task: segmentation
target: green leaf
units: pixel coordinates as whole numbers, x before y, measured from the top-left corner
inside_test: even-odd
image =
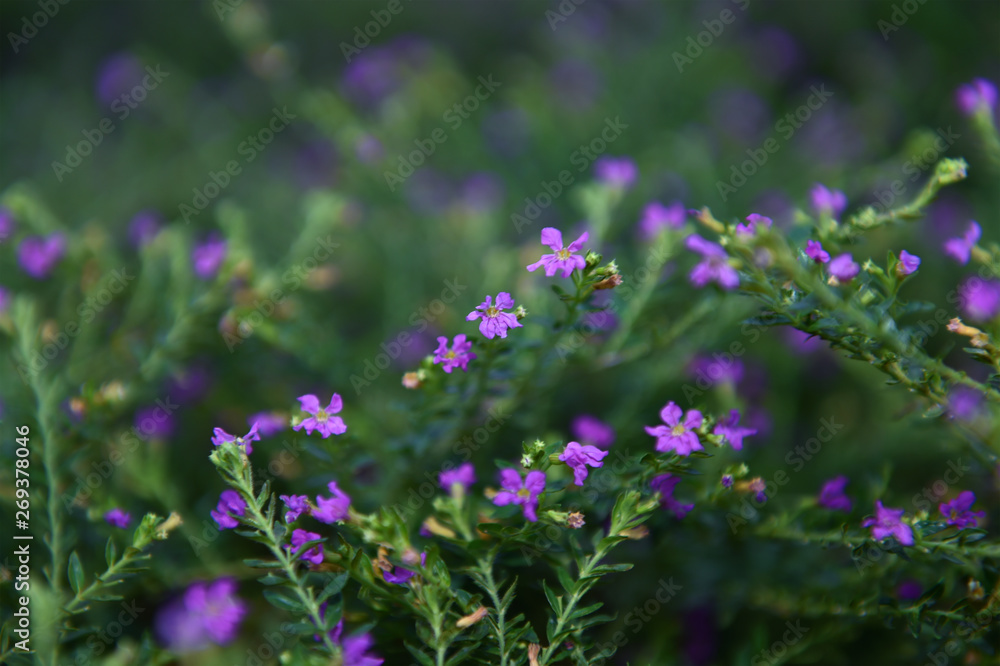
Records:
[[[557,614],[561,614],[562,610],[562,605],[561,600],[549,586],[546,581],[543,580],[542,584],[545,595],[549,602],[550,606]]]
[[[348,574],[344,572],[331,577],[329,581],[317,597],[317,601],[321,603],[330,597],[341,592],[345,586],[348,580]]]
[[[297,614],[302,614],[305,610],[299,601],[288,596],[279,589],[265,589],[263,592],[264,597],[274,606],[278,609]]]
[[[567,619],[571,621],[580,618],[584,617],[600,609],[604,604],[600,601],[589,606],[578,608],[572,612]]]
[[[563,589],[566,593],[570,594],[575,590],[576,585],[569,572],[567,567],[558,567],[556,570],[557,576]]]
[[[69,557],[68,566],[68,573],[70,584],[74,592],[78,593],[84,586],[85,578],[83,568],[79,558],[77,552],[73,551]]]
[[[407,649],[419,663],[425,666],[435,666],[433,659],[417,647],[412,645],[408,642],[404,642],[404,644]]]
[[[278,569],[283,568],[281,564],[275,561],[255,559],[244,559],[243,562],[248,567],[264,569]]]
[[[117,555],[116,548],[113,539],[109,538],[106,546],[105,553],[106,562],[109,568],[113,565]]]

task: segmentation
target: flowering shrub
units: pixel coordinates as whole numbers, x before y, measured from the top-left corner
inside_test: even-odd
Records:
[[[892,202],[864,194],[886,178],[847,159],[792,164],[763,138],[764,102],[748,91],[722,91],[709,106],[716,126],[688,145],[605,116],[597,73],[573,58],[556,64],[550,79],[472,77],[472,87],[432,40],[398,37],[343,44],[346,67],[336,88],[300,82],[291,53],[269,33],[282,25],[250,1],[214,5],[224,30],[262,88],[282,100],[255,133],[211,154],[223,160],[176,192],[143,189],[144,206],[179,195],[175,209],[122,211],[136,201],[71,211],[33,179],[8,184],[0,195],[0,316],[3,519],[14,536],[3,569],[0,661],[43,664],[457,664],[992,663],[1000,636],[1000,542],[994,524],[1000,476],[1000,262],[995,187],[1000,155],[993,81],[952,82],[955,109],[975,135],[965,158],[932,149],[915,192],[890,186]],[[736,151],[744,184],[760,153],[787,176],[780,205],[731,182],[698,183],[713,159],[728,179],[728,141],[765,146]],[[100,66],[99,98],[131,100],[146,75],[138,55],[120,54]],[[532,161],[529,136],[543,127],[568,144],[526,181],[473,172],[497,160],[521,169]],[[134,117],[200,143],[202,130],[171,122],[169,76]],[[87,186],[87,167],[68,158],[55,172],[68,188]],[[718,68],[692,51],[681,58],[644,45],[668,66]],[[580,15],[566,44],[582,48],[594,28]],[[674,16],[678,8],[623,7],[635,19]],[[371,10],[377,36],[405,5]],[[937,239],[933,222],[949,204],[961,208]],[[768,61],[776,81],[782,63],[804,67],[789,49]],[[557,36],[571,16],[563,6],[546,20]],[[811,132],[796,110],[774,125]],[[773,27],[764,42],[795,46],[791,34]],[[271,184],[262,163],[289,175],[290,184]],[[95,161],[125,148],[92,145]],[[655,107],[637,87],[618,94]],[[597,139],[572,123],[597,119]],[[282,141],[299,141],[300,153],[280,153]],[[441,113],[441,91],[460,100]],[[970,187],[960,205],[947,192]]]

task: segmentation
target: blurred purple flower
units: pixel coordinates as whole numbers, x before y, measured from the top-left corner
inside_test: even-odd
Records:
[[[328,489],[333,496],[332,498],[317,496],[316,501],[316,508],[312,512],[312,516],[317,520],[324,523],[329,524],[348,519],[349,515],[351,500],[349,496],[340,489],[335,481],[328,482]]]
[[[207,391],[211,383],[212,375],[206,367],[198,365],[194,365],[179,371],[172,376],[168,384],[169,395],[181,402],[195,401],[201,398]]]
[[[844,489],[849,480],[846,476],[838,476],[825,482],[821,489],[818,499],[819,506],[835,511],[839,511],[850,512],[852,507],[852,500],[843,493]]]
[[[982,78],[976,78],[972,82],[961,85],[957,88],[955,95],[956,104],[961,112],[967,116],[971,116],[981,109],[992,110],[996,107],[998,98],[997,87],[991,82]]]
[[[684,653],[691,666],[706,666],[714,662],[719,646],[723,644],[718,634],[718,625],[715,613],[711,606],[701,606],[692,609],[684,614],[682,631]]]
[[[32,236],[25,237],[21,242],[18,248],[18,256],[20,265],[28,275],[36,279],[46,278],[61,259],[65,253],[66,243],[64,235],[60,233],[55,233],[46,237]]]
[[[131,517],[129,513],[123,511],[119,508],[114,508],[104,513],[104,520],[112,526],[124,529],[128,528],[131,521]]]
[[[226,645],[235,639],[242,621],[247,612],[247,604],[236,596],[236,582],[228,577],[210,583],[198,582],[188,587],[181,597],[160,610],[155,621],[156,632],[159,639],[168,649],[181,654],[203,649],[211,644]]]
[[[401,585],[405,586],[411,578],[417,575],[415,571],[398,566],[396,566],[392,572],[384,571],[382,573],[383,578],[387,583]],[[425,566],[427,554],[423,552],[420,558],[421,566]]]
[[[342,637],[344,622],[342,618],[330,633],[331,640],[341,646],[341,660],[342,666],[380,666],[384,663],[383,659],[375,655],[368,654],[375,641],[369,633],[364,633],[354,636]],[[326,603],[324,603],[322,609],[325,613]],[[318,635],[315,640],[319,640]]]
[[[675,517],[679,519],[682,518],[693,509],[694,504],[685,504],[678,501],[673,496],[676,485],[681,481],[681,477],[669,474],[663,474],[653,478],[650,483],[650,487],[653,492],[657,492],[661,494],[661,507],[674,513]]]
[[[896,267],[896,272],[898,276],[902,277],[910,275],[917,271],[921,263],[920,257],[910,254],[907,250],[902,250],[899,256],[899,260]]]
[[[315,565],[321,564],[324,558],[323,545],[319,544],[308,550],[301,552],[303,544],[316,540],[323,539],[322,535],[301,529],[295,529],[292,534],[290,541],[291,545],[284,545],[285,550],[291,550],[293,559],[297,558],[310,562]]]
[[[10,305],[12,298],[9,291],[5,287],[0,286],[0,315],[4,315],[7,311]]]
[[[739,426],[740,412],[736,409],[732,409],[728,419],[721,419],[713,430],[713,434],[723,436],[727,442],[731,445],[734,450],[741,450],[743,447],[743,438],[757,434],[756,429],[743,427]]]
[[[217,234],[212,233],[203,242],[195,246],[192,252],[191,258],[195,274],[204,281],[215,277],[225,260],[227,252],[227,242]]]
[[[748,56],[751,60],[758,75],[773,81],[779,81],[798,68],[801,61],[800,49],[794,37],[782,28],[770,25],[761,27],[757,32],[748,38],[746,51]]]
[[[338,159],[336,147],[329,141],[322,139],[308,142],[297,151],[295,158],[295,179],[299,186],[305,189],[325,188],[330,186],[333,181]]]
[[[851,281],[860,271],[860,266],[854,261],[851,253],[846,253],[838,256],[830,261],[828,268],[829,273],[841,283],[845,283]]]
[[[585,61],[576,59],[566,59],[555,64],[549,72],[548,79],[548,88],[555,103],[561,106],[571,109],[576,112],[590,108],[597,100],[605,87],[601,76],[597,69]]]
[[[724,488],[729,489],[733,486],[734,478],[732,474],[724,474],[721,478],[720,483]]]
[[[703,417],[700,411],[692,409],[685,416],[681,408],[671,401],[661,409],[660,414],[661,420],[667,425],[660,425],[653,427],[645,426],[645,431],[650,435],[657,438],[655,449],[660,452],[674,451],[681,456],[688,456],[691,452],[704,449],[695,430],[701,427],[703,423]]]
[[[961,265],[966,265],[969,261],[973,247],[975,247],[981,237],[981,227],[975,220],[971,220],[966,231],[962,237],[948,239],[944,244],[944,250],[945,254],[953,258]]]
[[[544,491],[546,483],[546,474],[541,471],[530,471],[522,481],[521,475],[515,470],[507,468],[500,472],[502,490],[494,496],[493,503],[498,506],[505,506],[511,504],[521,505],[525,518],[530,522],[537,522],[538,496]]]
[[[912,579],[907,579],[900,582],[896,589],[896,594],[899,599],[910,601],[919,599],[923,591],[923,588],[919,581]]]
[[[265,438],[278,433],[286,429],[289,423],[288,419],[284,414],[277,412],[266,412],[259,412],[248,417],[247,422],[249,427],[257,424],[259,434]]]
[[[749,237],[755,235],[758,231],[758,226],[765,228],[771,228],[773,224],[773,220],[769,217],[764,216],[757,213],[752,213],[746,217],[746,224],[740,223],[735,229],[736,236]]]
[[[982,394],[970,387],[960,386],[956,386],[948,393],[948,405],[949,413],[955,418],[961,421],[970,421],[974,419],[978,416],[983,400]]]
[[[507,108],[488,114],[482,124],[482,132],[487,146],[495,153],[503,157],[512,158],[522,154],[528,147],[530,136],[530,118],[524,110],[519,108]]]
[[[902,546],[912,546],[914,542],[912,527],[902,522],[902,517],[905,511],[904,509],[895,509],[885,508],[880,500],[875,502],[876,512],[875,516],[866,518],[862,523],[862,527],[872,527],[872,537],[876,540],[880,541],[890,536],[895,538]]]
[[[464,180],[461,186],[461,196],[464,203],[470,210],[479,213],[484,213],[496,209],[502,202],[504,198],[504,186],[502,181],[491,173],[483,172],[473,174]]]
[[[6,208],[0,206],[0,244],[6,241],[9,237],[13,235],[15,225],[13,213]]]
[[[635,182],[638,176],[638,169],[632,158],[604,156],[597,159],[594,165],[595,177],[601,182],[612,187],[624,189],[630,188]]]
[[[566,446],[558,459],[573,469],[574,477],[574,485],[583,486],[588,474],[588,467],[599,468],[603,466],[603,460],[609,453],[591,445],[583,445],[571,440]]]
[[[686,220],[687,211],[682,202],[676,200],[668,207],[657,201],[653,201],[647,204],[643,210],[643,214],[638,227],[640,237],[646,240],[654,238],[664,228],[678,229],[682,228]]]
[[[439,473],[439,483],[441,488],[451,494],[452,488],[455,484],[460,484],[466,493],[476,481],[474,465],[467,462],[453,470],[445,470]]]
[[[986,322],[1000,314],[1000,280],[983,280],[976,277],[970,277],[959,286],[958,294],[959,298],[959,306],[967,317],[975,321]]]
[[[845,194],[841,191],[837,190],[829,190],[822,184],[816,183],[810,191],[810,198],[812,206],[816,212],[822,215],[827,215],[836,219],[846,209],[847,201]]]
[[[355,143],[355,154],[361,162],[371,165],[376,163],[385,157],[385,150],[380,140],[372,134],[364,134]]]
[[[174,420],[172,415],[161,407],[157,406],[144,408],[137,411],[134,418],[134,426],[142,438],[168,439],[174,431]]]
[[[588,414],[579,414],[572,422],[571,429],[574,437],[580,441],[597,447],[606,449],[615,441],[615,433],[612,427],[595,417]]]
[[[131,243],[135,248],[141,248],[153,240],[160,231],[160,216],[154,211],[146,210],[138,213],[132,218],[129,225],[128,236]]]
[[[706,102],[711,123],[717,132],[722,133],[741,146],[759,144],[765,137],[765,132],[773,123],[771,109],[761,96],[751,90],[744,88],[722,88],[711,93]]]
[[[702,381],[707,384],[706,389],[717,382],[736,384],[743,380],[745,369],[744,363],[738,358],[716,352],[711,356],[704,354],[697,354],[688,364],[686,371],[692,378]]]
[[[308,500],[308,496],[304,495],[280,495],[279,498],[285,505],[288,509],[284,515],[284,519],[287,525],[293,522],[304,513],[309,513],[310,511]]]
[[[230,434],[222,429],[217,427],[213,429],[213,436],[211,441],[214,446],[220,446],[225,443],[234,443],[238,446],[244,447],[247,455],[251,454],[253,449],[251,443],[255,441],[260,441],[259,429],[259,425],[255,422],[245,436],[235,436]]]
[[[231,529],[237,527],[239,523],[234,516],[243,516],[247,505],[238,492],[232,489],[227,489],[221,493],[216,509],[210,512],[211,517],[215,520],[220,530],[225,529]]]
[[[129,92],[136,86],[141,84],[144,73],[142,62],[133,54],[126,52],[120,52],[103,61],[99,67],[96,80],[96,96],[105,106],[109,106],[123,95]]]
[[[976,500],[975,495],[972,491],[967,490],[962,492],[950,502],[939,504],[939,510],[941,515],[945,517],[947,524],[955,526],[961,529],[968,527],[976,527],[978,524],[978,519],[985,517],[986,513],[983,511],[973,512],[971,509]]]
[[[816,263],[828,263],[830,260],[830,254],[824,250],[821,243],[819,241],[811,240],[807,240],[805,254]]]
[[[697,235],[691,235],[685,241],[686,247],[702,255],[702,259],[692,270],[689,276],[690,281],[697,287],[705,287],[709,282],[716,281],[722,289],[731,290],[739,286],[740,281],[738,272],[728,264],[728,257],[722,246],[707,240]]]

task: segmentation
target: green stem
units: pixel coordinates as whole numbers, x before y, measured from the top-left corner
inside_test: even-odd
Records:
[[[492,561],[495,551],[489,557],[478,560],[479,570],[485,584],[484,589],[488,594],[496,612],[496,620],[492,624],[497,642],[500,655],[500,661],[499,666],[508,666],[508,656],[506,642],[506,608],[503,604],[492,572],[493,568]]]

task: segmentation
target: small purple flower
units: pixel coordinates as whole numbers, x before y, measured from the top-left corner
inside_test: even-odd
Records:
[[[983,402],[983,395],[971,387],[961,386],[956,386],[948,393],[948,401],[949,411],[952,417],[962,421],[971,421],[977,417]]]
[[[593,416],[586,414],[581,414],[576,417],[572,423],[571,428],[575,438],[582,442],[591,444],[599,448],[607,448],[615,441],[615,433],[612,427]]]
[[[308,497],[305,495],[280,495],[279,497],[288,509],[285,514],[284,519],[287,525],[293,522],[303,513],[309,513]]]
[[[332,641],[341,646],[341,656],[342,666],[381,666],[385,661],[376,655],[367,654],[374,644],[374,640],[369,633],[352,636],[342,637],[344,623],[342,618],[330,633]],[[325,602],[323,607],[325,611]]]
[[[738,224],[735,230],[736,235],[744,238],[754,236],[758,231],[759,227],[771,229],[773,222],[771,218],[755,213],[753,213],[745,217],[747,224]]]
[[[382,573],[383,579],[388,583],[401,585],[405,586],[411,578],[416,575],[416,571],[396,566],[392,572],[384,571]],[[425,566],[427,554],[423,552],[420,558],[421,566]]]
[[[648,240],[654,238],[663,228],[679,229],[683,227],[686,219],[687,212],[682,202],[675,201],[668,208],[656,200],[647,204],[643,210],[643,214],[639,224],[639,233],[642,238]]]
[[[688,456],[691,452],[704,449],[695,430],[701,427],[704,418],[699,410],[689,410],[682,420],[683,412],[672,400],[660,410],[660,417],[666,425],[659,425],[654,427],[646,426],[645,429],[647,433],[657,438],[656,450],[660,452],[674,451],[681,456]]]
[[[13,233],[15,227],[13,214],[7,208],[0,207],[0,244],[7,240]]]
[[[676,518],[680,519],[693,509],[694,504],[685,504],[680,502],[673,497],[673,493],[676,485],[681,481],[681,477],[669,474],[665,474],[654,477],[650,482],[650,486],[653,491],[661,494],[661,506],[665,509],[673,512]]]
[[[816,183],[810,191],[810,199],[813,207],[820,215],[828,215],[834,218],[838,218],[845,209],[847,205],[846,197],[844,193],[838,190],[829,190],[823,184]]]
[[[721,478],[721,484],[724,488],[729,489],[733,486],[734,478],[732,474],[724,474]]]
[[[685,369],[687,373],[694,378],[703,382],[709,386],[719,383],[737,384],[742,380],[745,372],[744,362],[737,358],[715,352],[712,356],[701,354],[696,355]]]
[[[439,483],[442,489],[452,494],[454,484],[460,484],[466,493],[476,481],[474,466],[470,463],[465,463],[453,470],[446,470],[439,473]]]
[[[226,645],[235,639],[242,621],[247,612],[247,604],[235,595],[236,583],[233,579],[223,578],[210,583],[198,582],[188,587],[182,597],[161,610],[156,619],[156,632],[162,642],[172,651],[183,653],[203,649],[211,644]]]
[[[223,264],[227,254],[227,242],[217,234],[211,234],[205,241],[197,245],[192,251],[191,257],[195,274],[201,279],[206,280],[214,278]]]
[[[919,581],[912,579],[907,579],[899,583],[896,589],[896,594],[899,599],[910,601],[919,599],[923,591],[923,588]]]
[[[896,266],[896,272],[899,277],[907,276],[917,271],[921,263],[921,259],[917,256],[911,254],[905,250],[901,250],[899,257],[899,260]]]
[[[809,257],[816,263],[828,263],[830,260],[830,254],[824,250],[821,243],[819,241],[807,240],[805,253]]]
[[[713,434],[723,436],[727,442],[731,445],[734,450],[741,450],[743,446],[743,438],[749,436],[757,434],[757,430],[739,426],[740,414],[738,409],[732,409],[729,418],[724,420],[720,420],[713,430]]]
[[[818,505],[830,510],[837,511],[850,512],[852,508],[852,500],[843,493],[844,489],[849,479],[845,476],[838,476],[825,482],[821,489],[818,499]]]
[[[516,470],[507,468],[501,471],[501,485],[504,490],[498,492],[493,499],[493,503],[498,506],[505,506],[513,503],[521,505],[525,518],[530,522],[537,522],[536,510],[538,506],[538,495],[544,491],[546,483],[546,474],[541,471],[529,471],[522,483],[522,478]]]
[[[315,565],[322,564],[324,557],[323,548],[322,543],[308,550],[300,553],[304,544],[311,541],[318,540],[322,538],[321,534],[311,532],[301,529],[295,529],[292,534],[291,539],[291,546],[287,545],[283,546],[287,550],[294,550],[291,557],[305,560]]]
[[[497,294],[495,305],[491,304],[493,299],[488,295],[483,303],[476,307],[476,310],[467,315],[466,321],[473,321],[477,319],[481,319],[479,327],[480,332],[488,339],[492,339],[497,336],[505,339],[508,329],[523,326],[512,313],[506,313],[502,311],[514,307],[514,300],[508,292],[501,292]]]
[[[594,163],[595,174],[598,180],[610,186],[625,189],[631,187],[637,179],[638,170],[634,161],[626,157],[601,157]]]
[[[228,489],[221,493],[220,499],[215,510],[209,513],[218,525],[219,529],[231,529],[237,527],[239,523],[234,516],[244,516],[247,504],[236,490]]]
[[[602,460],[608,455],[608,451],[603,451],[594,446],[582,445],[577,442],[571,441],[566,446],[559,459],[573,469],[575,486],[583,486],[588,474],[587,466],[598,468],[603,465]]]
[[[976,78],[971,82],[958,87],[955,94],[956,103],[962,115],[972,116],[980,109],[991,110],[996,107],[998,98],[997,87],[991,82],[982,78]]]
[[[977,277],[971,277],[961,284],[958,291],[959,301],[959,306],[968,318],[977,321],[985,322],[993,319],[1000,311],[1000,281],[994,280],[982,280]]]
[[[755,500],[759,503],[763,503],[767,501],[766,488],[766,484],[761,477],[756,477],[749,482],[747,487],[750,491],[755,492]]]
[[[216,446],[221,446],[222,444],[231,442],[244,447],[247,455],[252,454],[252,448],[251,443],[255,441],[260,441],[260,436],[258,432],[258,424],[255,422],[246,435],[240,437],[232,435],[217,427],[213,429],[214,434],[211,441]]]
[[[298,398],[303,411],[312,415],[299,423],[293,426],[293,430],[298,431],[304,428],[307,434],[311,434],[316,429],[325,439],[332,435],[339,435],[347,432],[347,427],[342,418],[334,415],[340,412],[343,406],[342,397],[334,392],[327,408],[321,408],[318,397],[312,394],[303,395]]]
[[[128,236],[131,243],[135,248],[140,248],[146,245],[154,239],[160,230],[160,219],[158,214],[152,211],[141,211],[134,216],[130,222],[128,232]]]
[[[349,496],[339,489],[335,481],[328,482],[328,488],[333,497],[327,498],[321,496],[317,496],[316,501],[317,508],[311,512],[315,519],[326,524],[332,524],[335,522],[345,520],[349,517],[349,511],[351,500]]]
[[[953,258],[961,265],[965,265],[969,262],[972,250],[976,245],[981,237],[981,227],[976,221],[972,220],[962,237],[948,239],[944,245],[944,250],[945,254]]]
[[[434,353],[433,363],[442,365],[444,372],[450,374],[454,368],[458,367],[465,371],[469,362],[478,356],[471,352],[472,342],[467,340],[465,334],[455,335],[451,349],[448,348],[448,338],[444,336],[437,337],[438,347]]]
[[[873,539],[880,541],[892,535],[902,546],[910,546],[914,544],[914,539],[911,527],[901,521],[905,509],[891,509],[885,508],[880,500],[875,502],[876,508],[876,516],[867,518],[862,522],[862,527],[871,527]]]
[[[973,512],[971,509],[976,500],[975,495],[972,491],[963,491],[955,498],[951,502],[939,504],[939,511],[946,519],[948,525],[953,525],[961,529],[968,527],[977,527],[979,518],[985,517],[986,513],[983,511]]]
[[[288,425],[288,420],[286,416],[277,412],[259,412],[248,417],[247,423],[250,426],[257,424],[260,435],[266,437],[276,434],[284,430]]]
[[[18,248],[18,256],[20,265],[27,274],[36,279],[43,279],[47,277],[65,254],[66,246],[65,237],[59,232],[46,237],[36,236],[25,237],[21,242]]]
[[[135,432],[142,438],[168,439],[174,431],[174,420],[170,413],[158,406],[143,408],[136,412],[134,419]]]
[[[852,255],[848,253],[840,255],[830,261],[828,268],[831,275],[836,278],[839,282],[844,283],[851,281],[860,271],[860,267],[853,259]]]
[[[589,232],[585,232],[576,240],[568,246],[564,246],[561,233],[558,229],[547,227],[541,231],[541,243],[551,248],[555,254],[544,254],[539,261],[527,266],[528,272],[533,272],[544,265],[546,277],[553,277],[558,271],[562,271],[562,278],[569,278],[575,269],[583,270],[587,264],[584,257],[574,253],[580,250],[589,237]]]
[[[696,265],[689,275],[690,280],[696,287],[703,287],[712,281],[716,282],[724,289],[731,290],[739,286],[740,282],[738,272],[728,264],[728,257],[722,246],[696,235],[687,237],[685,243],[688,248],[702,255],[702,261]]]
[[[111,525],[125,530],[129,525],[131,521],[131,517],[129,513],[123,511],[119,508],[114,508],[104,513],[104,520]]]

